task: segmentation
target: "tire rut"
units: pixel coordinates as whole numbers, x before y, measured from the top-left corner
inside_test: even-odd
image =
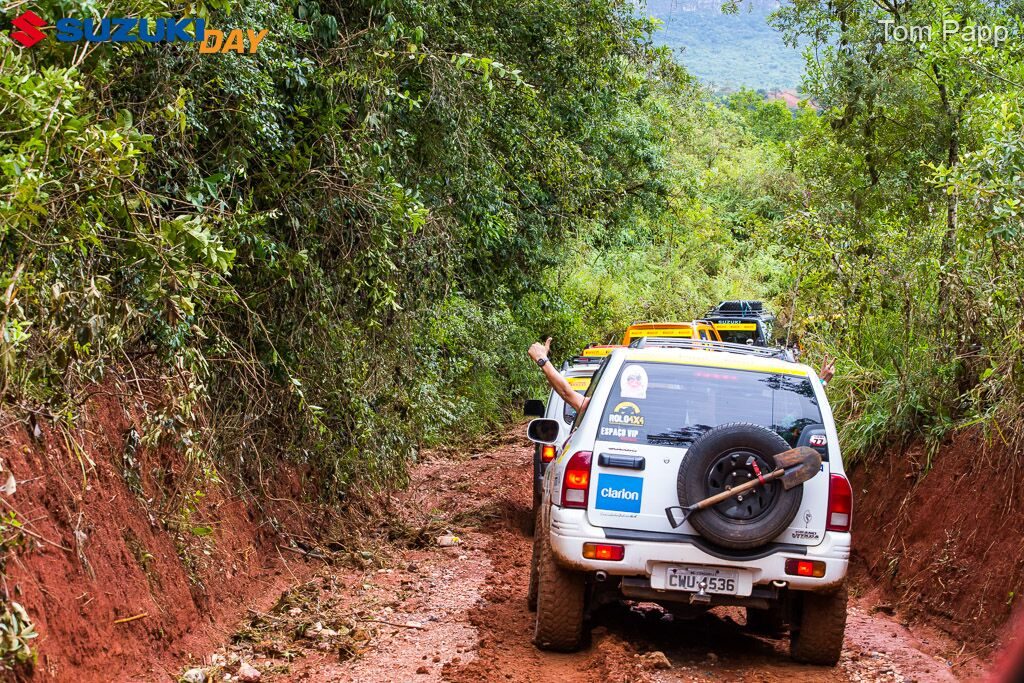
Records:
[[[618,681],[644,682],[707,681],[956,681],[946,661],[924,651],[929,648],[906,628],[886,616],[872,613],[864,600],[852,599],[842,657],[836,668],[797,664],[788,657],[788,640],[753,635],[746,627],[742,609],[721,607],[692,620],[679,620],[653,604],[611,605],[598,610],[588,628],[589,644],[577,653],[544,652],[533,646],[534,618],[526,603],[532,542],[530,524],[532,452],[516,429],[501,443],[467,458],[429,456],[413,470],[409,489],[396,497],[397,514],[443,516],[462,541],[455,546],[412,549],[390,546],[376,548],[385,567],[362,571],[324,567],[330,581],[352,592],[344,598],[347,611],[374,625],[373,637],[363,652],[343,662],[332,652],[305,652],[292,662],[268,661],[256,662],[271,681],[427,681],[542,683]]]

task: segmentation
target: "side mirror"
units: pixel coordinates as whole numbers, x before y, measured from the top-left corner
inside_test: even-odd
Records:
[[[525,416],[544,417],[546,408],[543,401],[535,399],[532,399],[525,401],[523,412]]]
[[[544,444],[554,444],[558,439],[560,428],[558,421],[553,419],[543,418],[533,419],[529,424],[527,434],[529,439],[535,443]]]

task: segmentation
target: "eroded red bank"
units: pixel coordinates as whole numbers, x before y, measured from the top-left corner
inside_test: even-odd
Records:
[[[746,634],[741,613],[719,610],[699,622],[676,622],[655,608],[610,608],[597,616],[591,647],[575,655],[543,654],[530,644],[532,618],[524,602],[529,554],[530,452],[516,427],[501,444],[473,454],[428,455],[414,471],[411,487],[390,502],[389,514],[414,521],[438,516],[464,539],[457,548],[408,549],[377,540],[382,566],[362,570],[310,565],[277,550],[282,538],[270,530],[266,501],[244,500],[222,484],[212,485],[189,523],[213,528],[209,536],[177,533],[163,493],[186,479],[187,461],[170,448],[136,451],[143,495],[131,491],[124,474],[125,435],[142,414],[112,396],[127,394],[114,387],[91,400],[75,437],[81,452],[58,431],[45,428],[36,442],[22,423],[8,424],[0,437],[4,465],[19,481],[15,495],[5,498],[37,537],[36,548],[19,553],[8,563],[6,589],[34,616],[40,632],[37,680],[169,680],[189,661],[201,663],[227,643],[249,609],[267,610],[284,590],[312,575],[343,592],[346,613],[375,624],[374,640],[362,655],[344,662],[330,652],[305,651],[297,660],[255,658],[266,680],[433,680],[474,681],[735,680],[756,672],[765,680],[885,680],[891,674],[928,681],[973,676],[987,663],[1020,581],[1019,549],[1024,545],[1024,519],[1012,503],[1012,482],[1002,479],[965,436],[938,453],[927,476],[919,477],[922,457],[917,451],[854,471],[858,599],[852,611],[843,659],[835,670],[794,666],[785,655],[785,643]],[[299,494],[297,479],[277,480],[278,519],[301,526],[285,496]],[[899,625],[904,617],[939,624],[953,635]],[[996,540],[1010,539],[1014,553],[997,552]],[[655,653],[662,653],[672,668],[660,670]]]
[[[223,484],[206,484],[203,498],[194,498],[188,461],[172,447],[132,450],[133,467],[126,463],[126,442],[130,429],[142,425],[129,389],[110,381],[90,398],[74,431],[65,431],[40,424],[37,439],[28,423],[8,422],[0,433],[0,454],[5,472],[12,472],[18,485],[15,494],[3,496],[4,506],[26,524],[25,546],[8,560],[4,590],[27,609],[40,636],[33,642],[39,653],[33,680],[102,681],[132,679],[146,673],[167,679],[177,673],[182,657],[211,649],[233,629],[240,613],[248,607],[271,604],[282,589],[310,570],[291,557],[286,563],[276,545],[281,541],[265,522],[270,509],[266,501],[245,500]],[[128,486],[127,467],[139,474],[136,492]]]

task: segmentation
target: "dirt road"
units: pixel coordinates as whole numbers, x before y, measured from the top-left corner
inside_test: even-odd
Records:
[[[479,454],[432,455],[414,469],[411,487],[389,503],[391,521],[373,534],[387,539],[347,553],[357,567],[323,566],[313,580],[291,589],[270,613],[253,613],[228,646],[199,664],[216,681],[226,674],[236,681],[242,661],[261,671],[263,680],[327,681],[956,681],[947,644],[934,636],[923,637],[873,609],[868,599],[856,598],[851,606],[843,658],[835,669],[797,665],[788,660],[786,642],[747,634],[741,610],[718,609],[695,621],[675,621],[654,605],[608,608],[595,616],[591,647],[574,655],[539,652],[530,642],[533,617],[525,603],[531,545],[529,523],[531,450],[516,431]],[[459,536],[458,544],[441,548],[435,539],[446,532]]]

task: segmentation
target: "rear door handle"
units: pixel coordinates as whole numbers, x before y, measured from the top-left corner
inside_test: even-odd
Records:
[[[645,460],[643,456],[622,455],[606,453],[599,454],[599,465],[606,467],[631,469],[642,471],[645,469]]]

